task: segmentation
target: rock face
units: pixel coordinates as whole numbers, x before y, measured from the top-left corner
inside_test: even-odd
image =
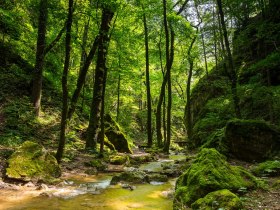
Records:
[[[105,118],[105,134],[110,142],[114,145],[115,149],[119,152],[128,153],[132,154],[132,150],[131,149],[127,138],[121,130],[121,129],[118,124],[114,121],[110,115],[106,115]]]
[[[8,168],[6,169],[6,173],[7,177],[24,181],[37,181],[39,180],[47,183],[51,182],[56,178],[58,178],[61,174],[61,170],[54,156],[49,153],[40,145],[34,142],[26,141],[14,152],[8,160]]]
[[[225,138],[228,144],[230,152],[239,159],[247,161],[260,161],[270,157],[272,155],[280,152],[280,132],[270,126],[266,123],[261,121],[243,120],[235,120],[228,122],[226,127],[225,134]]]
[[[181,175],[177,181],[176,185],[176,189],[174,201],[174,210],[179,210],[183,206],[189,206],[197,200],[205,196],[209,193],[215,191],[224,189],[228,189],[234,192],[244,188],[254,188],[257,184],[255,177],[248,172],[243,169],[239,167],[234,167],[229,165],[226,161],[225,157],[218,152],[214,149],[202,149],[195,160],[189,168]]]
[[[234,194],[228,190],[226,189],[222,190],[216,191],[208,194],[203,198],[198,199],[196,202],[191,205],[192,209],[196,209],[213,210],[225,209],[228,210],[238,210],[242,209],[242,203],[240,199]]]

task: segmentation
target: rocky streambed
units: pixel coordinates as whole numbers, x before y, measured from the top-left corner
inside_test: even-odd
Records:
[[[24,209],[28,210],[37,209],[57,209],[61,210],[66,209],[102,209],[106,210],[145,209],[155,209],[168,210],[172,208],[173,195],[176,177],[180,172],[179,162],[185,157],[182,155],[175,155],[168,157],[160,158],[151,162],[147,162],[142,164],[128,167],[120,166],[117,167],[119,172],[109,173],[101,173],[93,175],[89,175],[75,170],[70,170],[62,173],[61,182],[55,185],[35,184],[28,182],[24,184],[10,184],[0,181],[0,209],[11,209],[9,210]],[[138,156],[143,156],[143,154],[138,154]],[[114,168],[114,165],[108,168]]]

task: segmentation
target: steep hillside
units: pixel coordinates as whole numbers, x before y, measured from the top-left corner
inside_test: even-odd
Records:
[[[270,13],[265,17],[259,15],[249,20],[248,23],[235,33],[234,42],[234,54],[235,66],[238,77],[238,85],[237,90],[240,101],[242,120],[256,120],[273,125],[278,126],[280,122],[280,54],[279,48],[280,30],[279,17],[274,15],[274,13]],[[226,74],[222,64],[217,68],[212,70],[207,78],[206,76],[200,80],[192,92],[191,103],[193,114],[192,118],[194,127],[193,143],[198,147],[203,145],[207,147],[220,147],[219,150],[224,150],[223,146],[219,143],[224,136],[225,127],[228,121],[236,117],[234,111],[230,89],[230,82]]]

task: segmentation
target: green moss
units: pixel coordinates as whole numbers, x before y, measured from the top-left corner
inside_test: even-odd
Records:
[[[275,181],[272,186],[272,188],[276,190],[280,190],[280,179],[276,181]]]
[[[149,162],[155,160],[155,156],[152,155],[147,153],[147,155],[131,155],[130,158],[130,163],[133,165],[140,165],[138,164]]]
[[[109,158],[109,162],[114,165],[122,165],[128,162],[129,161],[129,157],[126,155],[111,155]]]
[[[212,210],[217,210],[221,209],[232,210],[238,210],[242,208],[242,203],[240,199],[234,194],[228,190],[227,189],[223,189],[218,191],[212,192],[208,194],[203,198],[198,199],[198,200],[191,205],[192,209],[197,210],[195,209]]]
[[[254,168],[252,170],[253,173],[258,176],[276,176],[280,175],[280,161],[276,160],[272,161],[267,161],[259,164]]]
[[[194,202],[198,199],[204,196],[213,191],[223,189],[227,189],[231,190],[235,192],[242,188],[250,189],[256,187],[258,183],[257,179],[243,168],[230,166],[226,161],[225,157],[218,152],[214,149],[202,149],[195,160],[185,173],[181,175],[176,184],[176,189],[174,203],[178,202],[185,205],[189,205]]]
[[[201,148],[214,148],[221,153],[225,155],[228,154],[229,151],[228,144],[226,141],[225,136],[225,128],[221,128],[223,129],[219,129],[215,132],[210,135],[207,141],[203,144]]]
[[[22,144],[22,146],[12,154],[8,161],[8,167],[6,170],[6,175],[10,178],[18,179],[26,181],[35,180],[41,180],[45,182],[52,182],[52,179],[59,177],[61,175],[61,171],[59,166],[54,156],[50,154],[40,145],[33,142],[27,141]]]
[[[105,134],[110,142],[114,145],[115,149],[120,152],[128,153],[132,154],[134,152],[132,152],[128,138],[124,133],[121,128],[116,121],[114,121],[110,115],[106,115],[105,118]]]

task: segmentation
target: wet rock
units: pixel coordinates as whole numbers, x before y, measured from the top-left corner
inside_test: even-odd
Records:
[[[270,157],[275,154],[280,153],[280,132],[270,125],[266,123],[261,121],[251,120],[233,120],[228,122],[225,130],[225,141],[228,142],[229,149],[232,154],[238,158],[242,160],[249,161],[259,161],[264,160]]]
[[[137,165],[148,162],[154,161],[157,158],[151,154],[147,153],[143,153],[145,154],[130,155],[129,158],[130,156],[130,163],[133,165]]]
[[[146,173],[145,173],[141,171],[135,171],[133,172],[124,172],[120,174],[113,177],[110,183],[112,185],[114,185],[118,183],[119,182],[125,182],[137,184],[140,183],[147,183],[148,181]]]
[[[51,183],[58,178],[61,174],[61,170],[54,156],[53,156],[48,152],[40,145],[34,142],[26,141],[14,152],[8,160],[8,167],[6,170],[6,174],[8,178],[11,178],[24,181],[36,181],[41,180],[44,182]]]
[[[242,209],[242,203],[240,199],[234,194],[228,190],[226,189],[217,191],[207,194],[204,198],[202,198],[199,199],[191,205],[192,209],[202,209],[206,210],[219,209],[236,210],[238,210]]]
[[[48,190],[49,189],[47,185],[43,184],[41,184],[35,189],[38,190]]]
[[[166,182],[168,181],[168,177],[166,175],[158,174],[148,174],[147,177],[149,183],[154,181],[155,182]]]
[[[256,178],[244,169],[239,167],[230,166],[226,161],[225,157],[218,152],[214,149],[202,149],[195,160],[192,164],[178,179],[176,185],[176,191],[174,201],[174,210],[180,209],[180,206],[189,206],[196,201],[196,200],[205,196],[209,193],[215,191],[223,189],[229,189],[235,192],[242,188],[249,189],[257,187],[259,183]]]
[[[24,186],[27,187],[35,187],[35,185],[31,182],[26,183]]]
[[[131,191],[136,189],[136,186],[134,186],[127,184],[123,184],[120,186],[124,189],[126,189],[131,190]]]

